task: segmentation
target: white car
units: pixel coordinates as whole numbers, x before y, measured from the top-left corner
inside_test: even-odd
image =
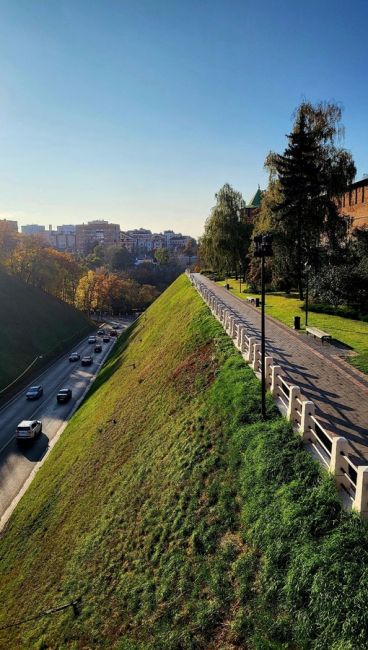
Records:
[[[95,344],[96,342],[96,336],[90,336],[88,339],[88,343],[91,344]]]
[[[35,438],[42,433],[42,422],[37,420],[22,420],[18,425],[16,429],[16,440],[30,440]]]

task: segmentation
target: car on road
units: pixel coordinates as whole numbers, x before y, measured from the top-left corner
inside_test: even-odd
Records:
[[[100,329],[100,331],[99,329],[97,333],[99,336],[103,336],[105,334],[105,330],[103,329]]]
[[[88,343],[91,344],[95,344],[96,342],[96,336],[90,336],[88,339]]]
[[[26,393],[26,399],[29,400],[33,400],[37,399],[43,395],[43,388],[41,385],[37,385],[29,388]]]
[[[83,366],[88,366],[92,365],[93,360],[91,355],[86,355],[82,357],[81,364]]]
[[[42,433],[42,422],[37,420],[22,420],[18,425],[16,429],[16,439],[20,441],[21,440],[30,440],[35,438]]]
[[[65,403],[69,401],[72,397],[72,390],[69,388],[64,388],[59,390],[56,397],[58,403]]]
[[[69,358],[69,362],[75,362],[79,360],[80,358],[80,354],[76,352],[74,352],[70,354]]]
[[[102,351],[102,345],[100,344],[96,344],[94,349],[95,353],[101,353]]]
[[[118,335],[117,331],[113,329],[110,332],[110,337],[117,337]]]
[[[110,337],[106,335],[103,338],[103,342],[105,343],[109,343],[110,341]]]

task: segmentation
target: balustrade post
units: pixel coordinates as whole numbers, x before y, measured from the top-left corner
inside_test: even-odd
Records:
[[[273,365],[273,357],[271,356],[266,356],[265,359],[265,370],[266,384],[266,388],[269,389],[271,385],[271,383],[270,370]]]
[[[257,343],[253,345],[253,355],[252,368],[255,372],[259,372],[260,370],[260,358],[259,358],[261,351],[261,344]]]
[[[339,436],[333,436],[332,440],[332,444],[330,464],[329,468],[331,473],[335,476],[340,476],[345,474],[341,466],[342,461],[341,456],[342,453],[346,455],[351,451],[348,441],[345,437]]]
[[[278,378],[281,374],[281,367],[278,365],[272,365],[271,368],[271,386],[270,390],[274,398],[278,397],[277,396],[278,390]]]
[[[301,421],[299,431],[303,439],[303,440],[307,440],[310,432],[310,430],[314,431],[314,424],[312,419],[315,415],[315,406],[313,402],[307,400],[302,402],[301,417]]]
[[[297,386],[293,385],[289,387],[289,401],[287,413],[287,419],[293,422],[296,420],[295,415],[295,411],[297,408],[298,403],[297,400],[300,400],[301,395],[300,388]]]
[[[356,491],[355,498],[353,504],[353,508],[358,511],[363,518],[368,519],[368,466],[357,466],[357,474]]]

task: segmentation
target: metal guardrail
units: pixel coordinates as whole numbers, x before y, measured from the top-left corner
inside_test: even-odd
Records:
[[[290,421],[319,462],[333,474],[339,487],[349,496],[351,506],[363,516],[368,518],[368,466],[358,464],[353,460],[354,453],[347,439],[337,435],[326,428],[315,414],[315,404],[303,397],[299,387],[291,384],[285,378],[281,367],[275,364],[272,357],[266,357],[266,381],[280,411]],[[241,322],[241,318],[222,302],[210,289],[191,274],[187,273],[191,282],[210,308],[213,314],[221,324],[245,359],[252,367],[255,373],[259,375],[260,363],[260,344],[255,337],[246,332],[246,325]]]

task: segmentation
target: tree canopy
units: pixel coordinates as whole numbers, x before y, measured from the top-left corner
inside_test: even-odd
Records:
[[[247,265],[247,255],[250,243],[251,227],[245,220],[245,203],[240,192],[234,190],[229,184],[225,184],[215,196],[217,204],[212,208],[211,213],[206,222],[204,234],[200,241],[200,255],[213,270],[226,273],[235,272],[236,276],[244,271]]]
[[[303,295],[303,267],[306,262],[314,267],[318,266],[318,253],[321,246],[334,250],[345,235],[345,223],[339,214],[339,198],[354,178],[356,171],[351,154],[337,144],[343,131],[341,124],[341,108],[332,103],[321,103],[315,106],[308,102],[303,102],[296,111],[293,128],[288,137],[288,145],[282,154],[270,153],[265,164],[270,173],[269,195],[273,194],[273,201],[268,203],[268,227],[274,232],[276,256],[281,267],[284,265],[284,271],[295,276],[301,299]]]

